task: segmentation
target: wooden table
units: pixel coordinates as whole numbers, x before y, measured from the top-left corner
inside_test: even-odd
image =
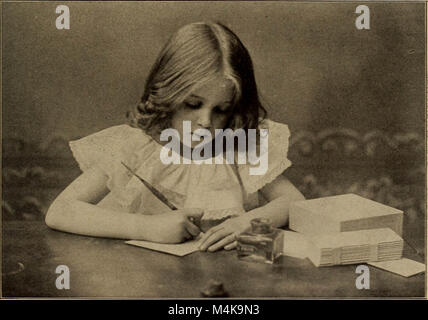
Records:
[[[235,251],[222,251],[215,253],[198,252],[184,257],[178,257],[127,245],[124,241],[73,235],[51,230],[42,222],[28,222],[16,221],[3,223],[3,296],[8,297],[140,297],[201,298],[200,292],[211,278],[222,281],[230,297],[374,297],[379,296],[402,297],[418,297],[424,295],[425,274],[405,278],[370,266],[370,290],[358,290],[355,285],[356,274],[354,265],[319,268],[314,267],[309,260],[286,257],[282,257],[278,264],[272,265],[245,262],[237,259]],[[55,285],[56,275],[55,270],[58,265],[67,265],[70,270],[70,290],[58,290]]]

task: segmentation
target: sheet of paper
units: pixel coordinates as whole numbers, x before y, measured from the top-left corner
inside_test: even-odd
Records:
[[[405,258],[401,258],[403,259],[387,261],[379,262],[372,262],[368,263],[368,264],[381,269],[400,275],[405,277],[409,277],[420,273],[425,272],[426,269],[425,264],[420,263],[416,261]]]
[[[184,256],[190,254],[194,252],[199,251],[198,247],[200,243],[200,236],[193,240],[178,244],[164,244],[151,242],[149,241],[135,240],[125,241],[126,244],[132,245],[148,249],[166,253],[178,256]],[[303,259],[307,257],[306,251],[307,247],[307,241],[304,235],[296,232],[288,231],[284,231],[284,246],[283,253],[284,255]]]
[[[291,231],[283,231],[284,235],[284,244],[283,255],[303,259],[307,257],[307,242],[306,238],[303,234]]]
[[[153,250],[170,254],[178,256],[184,256],[190,254],[194,252],[199,251],[199,245],[201,241],[201,236],[199,236],[195,239],[178,244],[168,244],[156,243],[148,241],[132,240],[124,242],[131,245],[142,247]]]

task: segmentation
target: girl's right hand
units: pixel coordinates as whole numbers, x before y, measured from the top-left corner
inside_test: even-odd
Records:
[[[203,210],[196,208],[188,208],[186,209],[175,210],[167,213],[149,216],[152,218],[152,227],[150,239],[152,241],[162,243],[180,243],[197,236],[201,231],[198,226],[191,221],[200,220],[203,214]]]

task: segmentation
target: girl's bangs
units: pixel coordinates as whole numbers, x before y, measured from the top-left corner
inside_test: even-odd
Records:
[[[194,79],[191,84],[183,88],[179,94],[178,94],[176,100],[175,98],[173,104],[178,104],[183,103],[188,96],[193,92],[199,88],[203,86],[217,78],[220,72],[218,71],[214,71],[209,74],[199,78],[200,79]],[[223,77],[233,83],[233,105],[235,106],[240,99],[241,95],[240,81],[235,77],[231,75],[225,74],[223,72]]]

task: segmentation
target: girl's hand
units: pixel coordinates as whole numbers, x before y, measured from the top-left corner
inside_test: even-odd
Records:
[[[241,216],[239,217],[231,218],[212,228],[207,231],[204,235],[201,240],[200,250],[205,251],[208,247],[208,251],[212,252],[222,248],[229,250],[236,248],[236,236],[243,232],[251,226],[249,218],[245,216]]]
[[[178,243],[183,242],[197,236],[202,231],[192,221],[202,218],[203,213],[203,209],[192,208],[190,209],[181,209],[162,214],[151,216],[153,222],[150,240],[155,242],[164,243]]]

